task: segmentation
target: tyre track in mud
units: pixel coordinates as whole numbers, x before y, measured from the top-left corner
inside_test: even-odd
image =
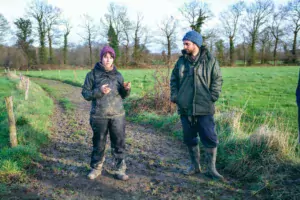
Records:
[[[102,175],[94,180],[88,180],[86,176],[89,170],[89,164],[92,145],[92,132],[89,123],[90,102],[85,101],[81,96],[81,88],[56,81],[43,79],[33,78],[31,79],[42,86],[46,85],[54,90],[56,94],[56,98],[66,98],[70,100],[75,107],[73,111],[69,112],[65,111],[58,101],[54,99],[55,105],[55,109],[52,119],[53,125],[51,129],[50,144],[41,150],[43,159],[38,163],[36,173],[31,181],[32,187],[36,189],[41,199],[243,199],[249,196],[249,193],[236,188],[233,183],[223,183],[210,180],[201,174],[193,176],[184,176],[181,172],[186,166],[189,160],[186,147],[181,142],[170,136],[166,136],[148,127],[126,122],[127,172],[130,178],[127,182],[117,181],[109,172],[112,161],[110,150],[109,137],[106,152],[106,159]]]

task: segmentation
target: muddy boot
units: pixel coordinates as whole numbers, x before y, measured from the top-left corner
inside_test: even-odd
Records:
[[[115,173],[115,177],[116,179],[125,181],[129,179],[129,177],[130,176],[126,175],[125,171],[126,173],[126,164],[124,159],[118,159],[116,163],[116,167],[117,169]]]
[[[206,154],[207,170],[206,174],[214,179],[222,180],[223,181],[225,180],[223,176],[218,173],[215,166],[216,161],[217,149],[218,148],[205,148]]]
[[[188,150],[190,155],[191,160],[191,164],[192,163],[190,167],[183,171],[185,172],[182,172],[186,175],[191,175],[199,173],[201,173],[200,160],[200,153],[199,146],[197,145],[195,146],[188,146]]]
[[[100,175],[101,175],[102,169],[105,159],[104,157],[102,161],[100,164],[99,163],[97,167],[92,169],[87,176],[90,180],[92,180],[96,178]]]

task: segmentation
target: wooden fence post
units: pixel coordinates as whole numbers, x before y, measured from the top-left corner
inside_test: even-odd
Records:
[[[10,97],[5,97],[6,106],[8,115],[9,126],[10,138],[10,146],[13,147],[17,146],[17,138],[16,127],[14,115],[13,110],[13,103],[12,96],[8,96]]]
[[[77,74],[75,70],[73,70],[74,77],[76,82],[77,82]]]
[[[26,86],[25,91],[25,100],[29,99],[28,98],[29,91],[29,87],[30,81],[28,77],[25,81]]]

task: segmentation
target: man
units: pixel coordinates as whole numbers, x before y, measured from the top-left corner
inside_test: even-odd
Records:
[[[207,167],[207,174],[213,178],[216,179],[224,180],[223,176],[218,173],[215,167],[218,141],[215,129],[215,125],[213,116],[215,112],[214,102],[216,102],[220,94],[222,83],[223,82],[219,65],[217,61],[202,44],[202,37],[197,31],[188,31],[183,38],[184,51],[182,49],[182,55],[178,60],[172,72],[170,83],[171,89],[171,101],[177,104],[178,110],[183,128],[184,142],[187,145],[192,164],[184,173],[188,175],[196,174],[201,172],[200,161],[200,152],[198,142],[198,133],[205,148]]]

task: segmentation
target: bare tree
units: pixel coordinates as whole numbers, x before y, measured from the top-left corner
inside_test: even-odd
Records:
[[[295,63],[297,60],[297,55],[296,51],[297,47],[297,39],[298,33],[300,29],[300,0],[290,0],[285,7],[285,9],[287,12],[289,21],[291,21],[291,27],[293,31],[294,36],[293,39],[292,53],[293,55],[292,61]]]
[[[184,3],[183,8],[179,10],[183,16],[188,22],[189,23],[191,28],[196,31],[200,33],[202,32],[202,28],[205,22],[209,19],[213,17],[213,15],[207,3],[204,3],[202,0],[201,2],[197,0],[193,0],[187,3]]]
[[[134,27],[134,35],[133,42],[134,40],[133,49],[133,53],[132,55],[133,61],[136,65],[141,59],[142,53],[146,48],[146,44],[148,44],[149,40],[149,30],[147,30],[146,26],[144,26],[142,22],[144,18],[142,14],[138,12],[137,17]]]
[[[226,35],[229,39],[230,51],[229,49],[230,57],[230,65],[233,66],[235,65],[234,54],[235,53],[234,46],[234,41],[237,31],[239,23],[239,21],[242,15],[242,13],[245,7],[245,3],[242,1],[239,2],[229,6],[228,10],[221,13],[220,16],[220,21],[222,22],[224,30]]]
[[[5,38],[8,32],[9,28],[9,24],[6,18],[0,13],[0,44],[1,44],[5,42]]]
[[[108,11],[105,15],[104,20],[102,19],[100,20],[103,27],[104,35],[106,36],[107,33],[109,28],[110,22],[113,27],[115,31],[119,41],[121,41],[122,40],[121,35],[123,31],[122,28],[123,30],[122,20],[123,18],[128,19],[127,12],[127,8],[124,6],[117,5],[117,4],[113,2],[111,3],[110,3],[108,7]]]
[[[277,65],[277,54],[278,42],[279,42],[281,37],[284,35],[284,31],[283,27],[284,23],[286,16],[285,18],[286,13],[281,10],[279,10],[274,13],[273,14],[272,18],[272,22],[270,26],[268,27],[270,31],[270,32],[274,38],[274,42],[273,59],[274,65]]]
[[[53,39],[55,30],[54,30],[60,23],[61,10],[57,7],[47,4],[46,7],[45,19],[47,35],[49,47],[49,63],[52,64],[53,64]]]
[[[29,6],[28,13],[32,18],[36,20],[38,27],[37,26],[38,32],[40,45],[39,54],[39,59],[41,64],[45,64],[46,62],[46,49],[45,45],[46,41],[46,32],[47,34],[46,24],[45,20],[47,11],[47,6],[46,2],[39,0],[33,0]]]
[[[89,15],[85,14],[82,17],[83,22],[81,26],[84,30],[85,33],[82,35],[81,36],[88,45],[89,49],[89,56],[90,54],[89,65],[91,66],[93,65],[92,52],[92,46],[94,39],[95,41],[97,30],[93,20]]]
[[[244,19],[244,23],[243,28],[245,28],[247,31],[250,37],[251,42],[250,51],[250,59],[248,60],[248,64],[250,65],[255,64],[256,51],[255,48],[258,39],[258,35],[261,28],[265,25],[268,20],[269,15],[273,12],[274,8],[274,4],[272,0],[255,0],[255,2],[251,3],[247,8],[246,10],[247,14]]]
[[[68,53],[68,37],[70,33],[72,27],[71,26],[69,22],[67,21],[69,20],[66,20],[63,22],[64,26],[64,39],[63,54],[63,60],[65,65],[67,64],[68,56],[67,57]]]
[[[128,65],[129,61],[129,48],[130,40],[133,29],[133,25],[132,23],[127,16],[127,12],[125,9],[124,16],[120,19],[121,25],[121,29],[123,34],[121,36],[121,42],[123,43],[124,47],[124,56],[123,54],[124,60],[123,65]]]
[[[176,48],[176,37],[177,21],[172,17],[168,17],[170,18],[165,18],[160,24],[158,27],[164,38],[163,42],[163,45],[167,47],[167,57],[168,69],[170,70],[171,52],[173,48]]]
[[[18,18],[14,23],[16,26],[18,30],[16,34],[17,36],[17,45],[23,52],[26,57],[27,61],[27,66],[29,69],[30,65],[30,46],[32,45],[33,41],[32,37],[31,39],[32,29],[32,25],[30,20],[28,19]]]
[[[210,52],[213,52],[214,50],[214,46],[216,41],[219,40],[219,35],[218,37],[220,30],[216,28],[211,28],[209,29],[205,29],[207,30],[203,31],[202,38],[203,36],[203,44],[207,46]]]
[[[136,64],[138,61],[139,56],[140,52],[140,41],[141,37],[142,23],[143,18],[144,18],[142,14],[140,13],[137,14],[137,19],[135,23],[134,32],[134,43],[133,56],[132,54],[133,60]]]
[[[258,40],[261,47],[260,58],[261,56],[261,64],[266,64],[267,62],[267,55],[266,57],[267,51],[266,53],[268,45],[271,41],[271,36],[270,29],[268,28],[263,29],[261,32],[260,32]]]
[[[242,57],[243,61],[243,65],[246,66],[247,62],[249,46],[249,43],[246,41],[249,41],[248,35],[246,30],[245,30],[241,28],[240,30],[239,28],[239,32],[238,30],[240,36],[242,40],[241,44],[239,46],[240,51],[241,49],[240,53],[241,57],[240,58]]]

